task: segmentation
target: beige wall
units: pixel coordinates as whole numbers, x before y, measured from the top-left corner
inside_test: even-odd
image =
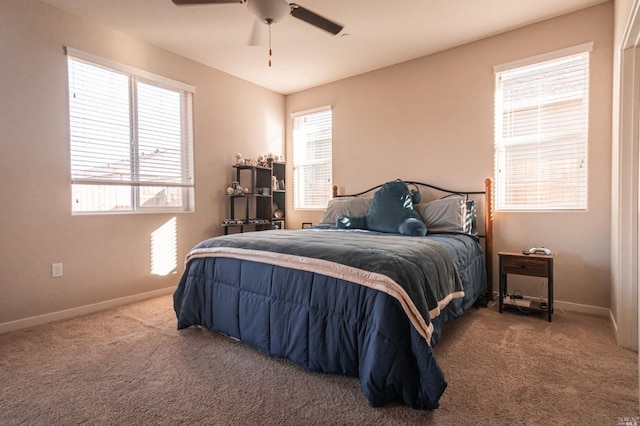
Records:
[[[1,197],[0,224],[0,324],[175,286],[183,269],[182,261],[187,251],[202,238],[221,234],[220,222],[228,213],[224,190],[231,180],[233,155],[239,151],[249,158],[268,152],[272,143],[283,140],[284,96],[254,85],[157,48],[100,25],[57,10],[34,0],[3,0],[0,15],[0,142]],[[67,67],[64,45],[160,75],[194,85],[196,198],[196,213],[172,214],[140,214],[72,216],[69,162]],[[150,274],[150,233],[175,216],[177,221],[178,274],[161,277]],[[59,279],[49,277],[53,262],[63,262],[65,275]]]
[[[536,245],[549,247],[556,253],[555,296],[564,306],[579,310],[583,307],[610,307],[610,229],[612,53],[613,39],[613,3],[605,3],[597,6],[408,62],[290,95],[287,99],[287,114],[327,104],[333,105],[334,132],[333,173],[334,183],[347,193],[356,192],[385,181],[397,178],[427,182],[455,189],[482,189],[484,177],[493,176],[493,123],[494,65],[592,41],[589,147],[589,206],[587,212],[525,213],[496,213],[495,233],[497,250],[519,250]],[[295,211],[288,205],[288,225],[299,227],[301,222],[317,222],[322,215],[318,212]],[[541,282],[517,282],[525,293],[532,292],[537,297]],[[291,153],[291,134],[287,124],[287,152]]]

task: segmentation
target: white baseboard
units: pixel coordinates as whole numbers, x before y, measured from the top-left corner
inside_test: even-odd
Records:
[[[611,310],[609,310],[609,318],[612,325],[614,329],[614,333],[616,334],[617,337],[618,329],[617,322]]]
[[[72,318],[105,310],[111,308],[173,293],[175,290],[175,286],[110,300],[93,304],[50,313],[22,319],[8,322],[0,324],[0,334],[8,332],[45,324],[50,322]]]
[[[569,302],[558,301],[554,300],[555,310],[562,312],[563,310],[587,314],[604,317],[611,317],[611,312],[609,308],[586,305]]]

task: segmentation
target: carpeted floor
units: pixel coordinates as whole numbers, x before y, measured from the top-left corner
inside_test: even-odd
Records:
[[[379,408],[368,407],[357,379],[306,372],[283,360],[270,358],[230,339],[196,328],[178,332],[170,295],[91,315],[0,335],[0,424],[57,425],[87,424],[104,425],[162,425],[185,424],[238,425],[380,424],[495,425],[527,424],[536,425],[615,425],[638,414],[638,374],[636,353],[616,346],[608,319],[558,311],[550,324],[541,315],[497,314],[495,307],[476,309],[449,325],[435,353],[449,383],[437,411],[417,411],[396,403]]]

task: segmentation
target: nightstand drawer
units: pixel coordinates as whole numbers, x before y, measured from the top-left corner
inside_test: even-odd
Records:
[[[547,277],[549,274],[549,263],[547,258],[537,257],[534,255],[529,256],[505,256],[501,257],[501,273],[510,274],[528,275],[530,276]]]

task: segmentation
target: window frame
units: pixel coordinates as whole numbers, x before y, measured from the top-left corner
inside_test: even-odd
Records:
[[[195,208],[195,175],[193,153],[194,149],[193,132],[193,97],[196,90],[193,86],[68,47],[64,47],[68,59],[68,80],[70,140],[70,163],[72,202],[71,211],[73,215],[128,214],[151,213],[172,213],[193,212]],[[80,143],[74,148],[74,124],[71,116],[73,91],[72,82],[72,61],[102,69],[114,75],[119,74],[128,80],[129,159],[123,165],[129,170],[128,178],[119,181],[107,178],[103,180],[94,176],[81,177],[81,168],[75,168],[73,158],[76,153],[76,160],[86,154]],[[178,96],[179,111],[174,110],[179,117],[179,149],[173,149],[172,155],[178,154],[178,158],[171,158],[167,164],[177,167],[170,178],[169,174],[154,176],[152,180],[144,180],[139,173],[145,169],[140,165],[141,140],[138,133],[141,128],[150,131],[158,131],[159,127],[146,127],[138,122],[140,112],[144,110],[144,103],[140,107],[138,103],[140,97],[139,90],[142,85],[146,85],[150,90],[171,96]],[[122,191],[125,198],[128,190],[129,203],[126,208],[118,209],[113,205],[104,209],[77,209],[74,200],[74,186],[79,187],[83,185],[101,187],[91,195],[101,196],[101,190],[110,188]],[[145,200],[142,194],[143,188],[179,188],[180,206],[163,206],[144,205],[150,200]],[[151,170],[165,169],[167,165],[154,165]],[[100,161],[108,163],[109,157],[101,157]],[[165,118],[159,113],[158,117]],[[110,145],[117,149],[117,145]]]
[[[333,114],[332,107],[330,105],[297,112],[291,114],[292,125],[293,189],[293,204],[295,210],[322,211],[326,209],[329,201],[332,197],[332,175],[333,129]],[[302,119],[316,115],[322,113],[328,113],[330,122],[328,155],[324,158],[314,158],[301,160],[296,147],[298,142],[297,139],[296,120]],[[307,168],[324,167],[329,167],[328,178],[328,187],[323,199],[319,199],[317,204],[304,204],[304,193],[299,186],[301,178],[300,175],[302,168]],[[318,191],[314,187],[311,191]],[[317,193],[322,197],[321,192]]]
[[[494,111],[495,116],[494,155],[494,178],[495,186],[494,203],[496,211],[520,211],[524,212],[555,211],[586,211],[588,207],[588,161],[589,141],[590,61],[593,43],[591,42],[495,66],[494,71],[495,76]],[[515,75],[526,71],[535,72],[535,67],[541,68],[547,65],[558,65],[575,57],[585,55],[586,65],[583,74],[573,81],[581,82],[583,91],[573,98],[566,94],[547,96],[537,98],[523,98],[518,107],[504,108],[501,77],[506,74]],[[514,185],[506,173],[508,161],[505,153],[519,147],[522,155],[533,157],[534,152],[542,153],[537,160],[530,160],[530,165],[535,166],[537,177],[528,180],[529,189],[535,185],[546,185],[546,191],[538,192],[538,200],[517,202],[517,196],[510,192],[509,186]],[[505,110],[514,114],[521,112],[526,114],[527,109],[536,111],[538,115],[534,131],[517,136],[512,134],[505,137],[503,123]],[[549,179],[546,183],[541,177],[545,164],[560,158],[574,165],[560,169],[572,174],[570,178]],[[574,182],[581,188],[578,197],[571,196],[569,201],[545,201],[540,195],[549,194],[557,196],[563,192],[553,187],[553,183]],[[567,118],[562,122],[576,125],[578,131],[562,133],[557,131],[558,126],[555,120],[569,113],[560,111],[563,105],[569,105],[575,109],[570,112],[579,117]],[[577,152],[555,157],[543,151],[551,147],[578,147]],[[550,123],[556,133],[543,134],[540,128]],[[560,141],[561,137],[555,140],[548,138],[549,134],[579,141],[577,143]],[[580,172],[571,172],[578,160],[581,160],[578,168],[585,169]],[[545,113],[552,117],[544,119],[539,117]],[[541,69],[536,78],[541,78],[544,73]],[[518,124],[526,123],[524,118]],[[525,101],[530,108],[525,108]]]

